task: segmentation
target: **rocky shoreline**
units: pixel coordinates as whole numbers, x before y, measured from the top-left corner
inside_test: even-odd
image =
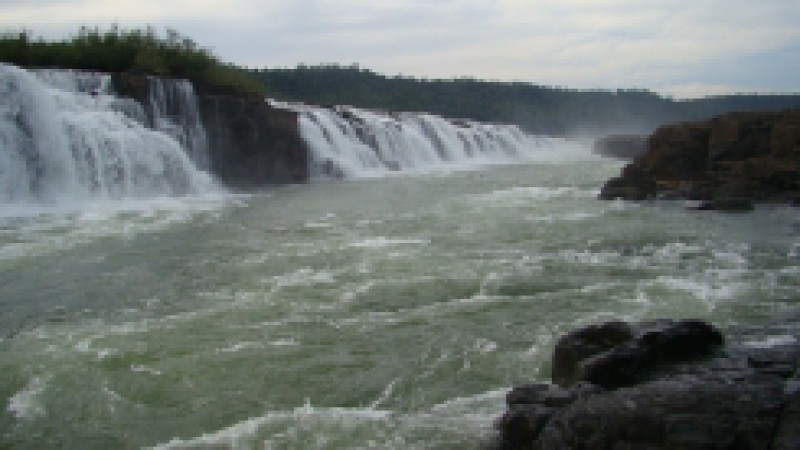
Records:
[[[700,320],[660,320],[634,324],[611,322],[587,327],[562,336],[554,350],[552,383],[534,383],[513,388],[507,395],[507,411],[495,424],[499,434],[493,448],[500,449],[800,449],[800,349],[795,326],[784,327],[780,339],[746,342],[744,330],[729,330],[739,341],[725,343],[722,331]]]
[[[796,206],[800,205],[800,108],[775,112],[730,113],[707,121],[681,123],[660,128],[648,138],[646,151],[638,156],[622,170],[621,175],[608,181],[602,188],[599,198],[635,200],[658,199],[682,199],[699,201],[702,209],[719,209],[744,210],[752,209],[752,203],[763,202],[789,203]]]

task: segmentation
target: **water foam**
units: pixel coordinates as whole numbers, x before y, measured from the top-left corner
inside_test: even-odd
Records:
[[[241,448],[280,448],[301,446],[305,448],[430,448],[432,441],[455,443],[466,438],[472,441],[486,439],[491,433],[491,422],[502,410],[507,388],[495,389],[473,395],[453,398],[417,411],[403,412],[377,408],[382,397],[393,390],[399,381],[395,379],[390,382],[373,406],[353,408],[314,406],[308,399],[305,404],[292,409],[268,411],[259,416],[249,418],[220,430],[187,439],[176,438],[152,448],[160,450],[212,447]],[[437,435],[435,439],[430,438],[431,434]]]
[[[19,419],[31,419],[45,415],[46,411],[42,399],[42,397],[48,385],[48,378],[38,377],[33,377],[26,386],[11,397],[8,401],[7,410]]]

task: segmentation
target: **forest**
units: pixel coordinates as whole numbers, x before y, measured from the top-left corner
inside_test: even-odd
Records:
[[[233,65],[222,62],[207,49],[201,47],[191,39],[169,28],[162,38],[152,26],[145,29],[124,30],[117,26],[112,26],[104,31],[94,28],[82,27],[76,35],[64,40],[50,42],[34,37],[30,31],[8,32],[0,35],[0,61],[27,67],[57,67],[118,73],[127,72],[190,79],[199,90],[218,93],[264,95],[266,91],[262,82],[251,77],[248,73]]]

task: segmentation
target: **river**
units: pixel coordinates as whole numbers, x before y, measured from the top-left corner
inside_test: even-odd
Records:
[[[0,405],[0,448],[263,448],[276,449],[347,448],[447,449],[478,448],[492,437],[492,421],[504,411],[504,395],[512,385],[547,378],[556,337],[576,327],[609,319],[634,320],[665,317],[699,317],[719,325],[758,324],[796,307],[800,282],[800,210],[762,205],[752,214],[735,214],[689,211],[675,201],[646,204],[595,200],[603,181],[619,172],[620,163],[573,150],[566,155],[554,148],[537,161],[471,170],[441,170],[279,187],[243,195],[211,193],[186,197],[84,202],[77,208],[7,207],[0,220]]]

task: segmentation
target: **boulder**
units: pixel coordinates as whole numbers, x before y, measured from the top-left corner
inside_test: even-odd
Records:
[[[611,322],[582,329],[562,337],[556,345],[553,356],[553,382],[563,387],[568,387],[578,381],[584,381],[606,388],[614,388],[632,384],[645,379],[653,371],[667,364],[684,361],[709,354],[723,344],[723,337],[718,331],[706,323],[698,320],[662,320],[641,323],[634,326],[621,322]]]
[[[553,359],[553,383],[532,383],[512,389],[506,397],[507,411],[495,424],[499,432],[495,449],[779,449],[800,448],[800,345],[796,340],[767,347],[730,344],[724,347],[722,333],[707,323],[696,320],[661,320],[634,324],[612,322],[592,326],[567,334],[557,343]]]

